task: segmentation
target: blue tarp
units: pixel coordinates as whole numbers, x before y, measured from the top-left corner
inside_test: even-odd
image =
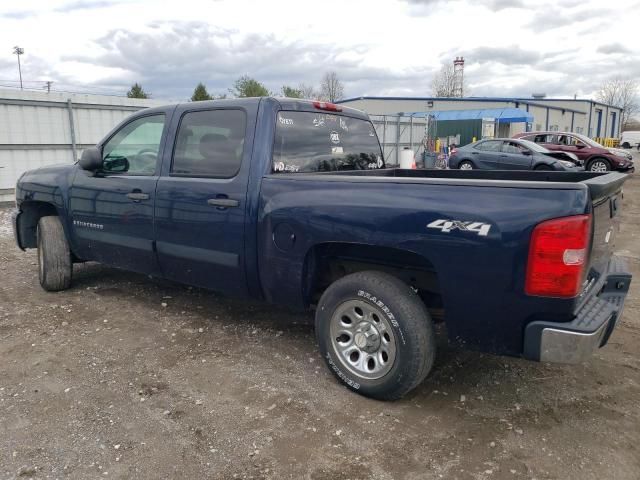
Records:
[[[425,118],[432,115],[437,121],[458,120],[474,120],[486,118],[494,119],[499,123],[517,123],[522,122],[533,123],[533,115],[526,111],[516,108],[497,108],[493,109],[457,110],[443,111],[421,112],[405,113],[402,115],[409,116],[416,118]]]

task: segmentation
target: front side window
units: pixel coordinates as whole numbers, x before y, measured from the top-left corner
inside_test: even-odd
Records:
[[[338,115],[324,113],[289,111],[280,111],[278,115],[275,135],[272,170],[275,173],[285,173],[380,169],[385,167],[380,146],[373,125],[367,120]]]
[[[102,170],[109,173],[122,173],[142,175],[151,175],[155,173],[165,120],[165,114],[158,114],[139,118],[125,125],[106,143],[103,149],[103,165]]]
[[[183,117],[178,131],[171,169],[171,173],[175,175],[201,177],[230,178],[235,176],[240,168],[242,158],[246,125],[246,114],[240,110],[227,110],[219,109],[185,113]]]

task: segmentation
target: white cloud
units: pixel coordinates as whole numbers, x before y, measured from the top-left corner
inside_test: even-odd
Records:
[[[90,88],[123,93],[133,81],[139,81],[158,98],[185,99],[200,80],[207,84],[212,92],[223,93],[243,74],[252,75],[276,92],[283,84],[317,83],[325,71],[334,68],[346,83],[346,95],[428,95],[431,76],[441,64],[461,55],[466,58],[466,77],[474,95],[527,95],[536,90],[552,95],[592,95],[604,78],[615,75],[640,76],[640,44],[634,40],[636,16],[619,14],[633,9],[634,0],[617,0],[615,7],[597,0],[384,0],[326,0],[319,2],[288,0],[257,2],[246,0],[187,0],[161,3],[151,0],[24,0],[18,5],[0,4],[0,54],[0,85],[18,81],[13,45],[24,47],[23,76],[30,86],[44,85],[35,81],[54,80],[54,88]]]

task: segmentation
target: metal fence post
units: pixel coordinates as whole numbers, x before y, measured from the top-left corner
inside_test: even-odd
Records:
[[[401,134],[400,129],[400,121],[401,117],[399,116],[397,117],[396,134],[396,160],[395,164],[399,166],[399,156],[400,138]]]
[[[74,162],[77,162],[77,158],[76,141],[74,121],[72,105],[70,97],[67,101],[67,107],[69,118],[70,131],[72,148],[72,153]]]

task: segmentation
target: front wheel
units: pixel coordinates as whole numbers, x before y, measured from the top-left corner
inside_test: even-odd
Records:
[[[39,276],[39,281],[43,289],[49,291],[57,291],[66,289],[70,286],[73,266],[70,250],[61,221],[58,216],[44,216],[38,221],[37,230],[37,241]]]
[[[625,142],[622,144],[622,148],[626,149],[630,149],[631,147],[631,146],[629,142]]]
[[[329,368],[342,383],[352,390],[367,396],[383,400],[391,400],[400,398],[421,383],[431,369],[434,361],[436,348],[432,322],[426,308],[418,296],[407,284],[388,274],[374,271],[366,271],[348,275],[336,281],[324,292],[317,307],[315,324],[317,341],[321,352]]]
[[[609,162],[605,159],[598,158],[591,161],[587,169],[593,172],[606,172],[611,170],[611,166]]]
[[[459,169],[462,170],[470,170],[474,169],[474,166],[472,162],[468,161],[464,160],[466,161],[462,161],[459,165]]]

